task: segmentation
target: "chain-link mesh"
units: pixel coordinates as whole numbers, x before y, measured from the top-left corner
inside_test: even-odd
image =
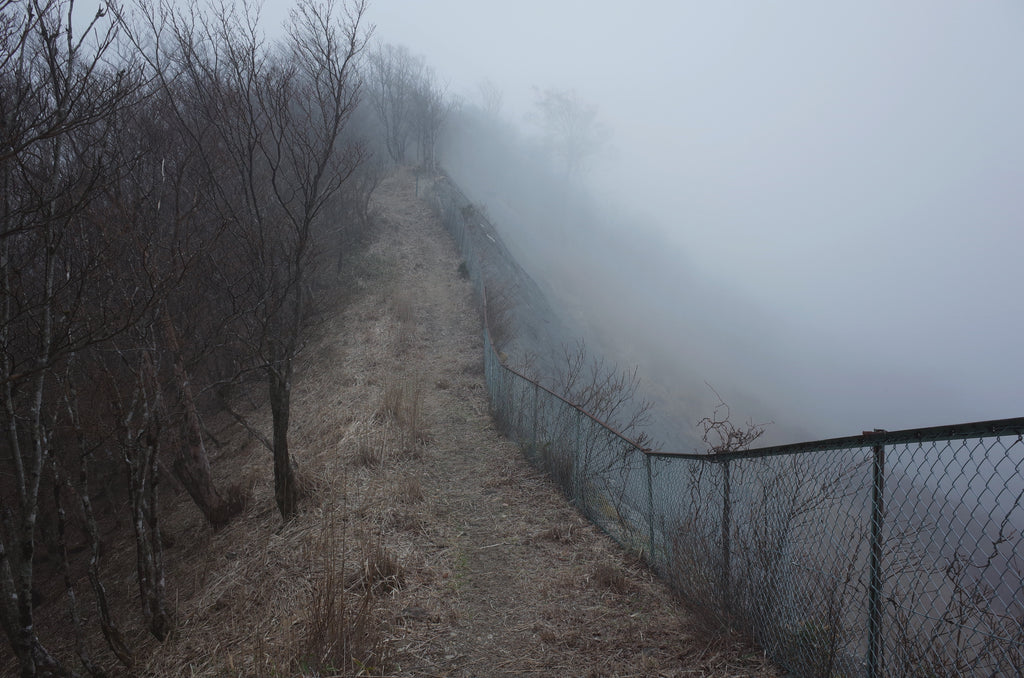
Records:
[[[627,549],[644,556],[690,606],[755,639],[775,661],[798,676],[1024,676],[1024,442],[1024,419],[861,436],[717,455],[674,454],[646,451],[544,386],[505,365],[485,329],[485,373],[495,419],[536,466],[547,471],[580,510]],[[443,218],[459,245],[486,312],[486,295],[492,276],[505,276],[503,286],[520,274],[490,226],[453,185],[441,184],[434,192]]]

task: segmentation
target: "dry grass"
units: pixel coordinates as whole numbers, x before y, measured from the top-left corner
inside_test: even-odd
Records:
[[[410,476],[404,478],[399,484],[395,491],[394,498],[396,502],[406,504],[412,504],[422,502],[425,498],[421,481],[418,477]]]
[[[397,430],[396,448],[413,457],[418,457],[422,446],[430,442],[430,434],[423,420],[422,412],[423,392],[418,382],[412,379],[404,378],[389,381],[385,387],[381,404],[377,412],[378,421],[392,422]]]
[[[416,308],[410,296],[413,291],[409,290],[397,289],[393,294],[392,311],[398,322],[398,346],[403,353],[409,350],[413,346],[417,331]]]
[[[607,589],[618,594],[622,594],[629,591],[630,585],[626,574],[620,569],[614,565],[609,563],[598,563],[594,570],[593,579],[596,586]]]
[[[208,421],[224,443],[212,463],[219,487],[238,486],[244,512],[223,530],[213,532],[183,494],[164,494],[164,529],[176,542],[165,554],[176,625],[172,636],[161,645],[145,634],[138,619],[131,544],[115,544],[104,557],[117,619],[139,661],[132,672],[117,669],[95,637],[90,647],[112,675],[178,676],[475,675],[555,675],[766,676],[777,675],[742,638],[706,635],[672,599],[667,588],[573,511],[549,479],[528,467],[518,449],[498,435],[490,420],[480,366],[479,324],[472,313],[471,286],[456,276],[458,258],[436,230],[422,204],[412,199],[410,184],[392,180],[381,189],[387,196],[382,238],[370,255],[396,265],[385,286],[367,284],[328,314],[304,354],[309,363],[296,375],[291,443],[302,476],[310,489],[297,517],[283,524],[274,505],[271,456],[236,426]],[[40,630],[51,648],[71,658],[74,640],[61,634],[60,600],[40,612]],[[416,289],[416,332],[403,347],[401,309],[379,290]],[[246,413],[268,430],[269,411]]]
[[[338,530],[332,519],[322,522],[321,531],[312,547],[321,569],[312,584],[309,603],[305,608],[306,616],[302,623],[301,653],[293,662],[293,668],[304,674],[312,672],[346,675],[373,675],[386,673],[390,664],[390,650],[383,632],[384,625],[377,597],[377,586],[364,586],[359,591],[341,584],[346,581],[345,544],[348,531],[341,527],[341,544],[337,544]],[[383,547],[377,541],[376,552],[383,553]],[[389,567],[398,567],[395,563],[388,561]]]
[[[359,437],[352,462],[358,467],[369,468],[378,468],[384,463],[388,452],[388,430],[382,431],[366,431]]]

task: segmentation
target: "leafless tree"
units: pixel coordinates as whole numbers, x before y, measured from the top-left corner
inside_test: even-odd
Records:
[[[496,119],[502,113],[504,95],[500,88],[491,79],[484,79],[479,83],[477,88],[482,110],[488,115]]]
[[[608,132],[598,119],[597,107],[583,101],[574,90],[545,89],[536,91],[535,110],[535,119],[545,133],[547,141],[562,166],[566,179],[572,179],[585,170],[588,162],[601,151],[606,142]]]
[[[81,32],[72,0],[0,0],[0,427],[0,621],[24,676],[75,673],[47,649],[37,633],[33,587],[39,575],[63,578],[81,667],[96,676],[103,670],[86,652],[79,585],[71,573],[84,564],[101,629],[113,654],[128,668],[135,661],[113,615],[101,576],[102,526],[90,489],[99,483],[125,500],[134,536],[141,610],[152,635],[164,639],[173,621],[166,599],[157,489],[163,457],[212,524],[221,525],[233,508],[213,486],[201,428],[202,394],[219,378],[258,373],[268,380],[273,422],[276,497],[283,516],[295,514],[297,495],[287,439],[292,369],[313,298],[318,253],[338,229],[325,215],[367,154],[346,128],[361,88],[354,65],[367,39],[361,25],[366,3],[301,2],[294,11],[285,41],[272,47],[263,44],[254,14],[225,5],[213,14],[169,3],[141,6],[142,31],[116,6],[95,14]],[[68,545],[70,531],[87,539],[87,563],[77,563]],[[352,212],[366,216],[369,202],[361,197]],[[359,186],[368,194],[380,176]],[[116,42],[126,33],[131,45]]]
[[[71,1],[7,0],[0,4],[0,237],[0,381],[2,404],[0,419],[6,434],[3,444],[4,486],[0,499],[0,620],[25,676],[69,673],[40,642],[35,626],[32,592],[41,489],[44,473],[55,453],[54,432],[61,413],[52,393],[55,372],[71,355],[119,331],[126,319],[105,316],[108,307],[91,308],[83,302],[96,286],[103,286],[107,243],[81,219],[103,183],[117,172],[104,165],[103,153],[95,151],[104,131],[96,125],[129,101],[124,71],[114,72],[105,63],[116,34],[116,25],[106,22],[101,8],[80,33]]]
[[[117,350],[118,369],[109,371],[109,388],[117,425],[118,442],[125,469],[136,548],[137,574],[142,612],[148,628],[157,639],[164,640],[170,631],[171,617],[166,601],[162,546],[157,505],[159,455],[166,415],[162,394],[153,328],[144,326],[127,348]]]
[[[369,55],[366,68],[369,93],[383,131],[386,147],[393,162],[401,163],[405,160],[410,135],[413,131],[412,122],[415,92],[422,79],[422,74],[425,67],[422,59],[415,57],[403,46],[384,44],[375,48]]]
[[[361,85],[355,66],[368,38],[361,24],[366,7],[365,0],[342,4],[309,1],[300,2],[293,11],[284,43],[276,50],[267,49],[258,30],[258,17],[248,8],[223,7],[209,17],[193,6],[187,11],[151,8],[150,64],[169,90],[184,80],[192,105],[187,111],[180,103],[178,116],[189,129],[196,153],[203,156],[204,170],[232,236],[237,258],[231,280],[242,333],[251,350],[255,366],[266,375],[273,421],[272,439],[265,440],[275,459],[275,495],[281,515],[288,519],[296,512],[298,497],[294,467],[287,440],[294,358],[301,347],[303,325],[312,301],[308,290],[317,265],[326,207],[366,157],[362,145],[345,135],[346,125],[357,104]],[[161,45],[164,30],[170,32],[171,45]]]
[[[422,167],[428,170],[437,170],[436,152],[438,137],[454,104],[443,87],[439,85],[432,69],[424,66],[420,70],[419,77],[413,86],[411,96],[410,119]]]

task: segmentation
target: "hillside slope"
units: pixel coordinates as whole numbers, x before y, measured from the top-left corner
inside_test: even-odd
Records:
[[[270,455],[237,427],[221,427],[223,448],[214,468],[222,483],[242,481],[252,491],[245,513],[220,533],[211,532],[184,494],[166,498],[168,594],[175,608],[176,631],[160,645],[138,628],[123,629],[140,660],[134,673],[163,676],[337,675],[348,672],[408,676],[602,675],[689,676],[777,675],[757,651],[737,640],[710,635],[674,601],[666,586],[578,515],[545,477],[528,466],[517,447],[497,433],[489,416],[482,366],[481,332],[470,283],[459,276],[460,256],[426,203],[416,197],[412,175],[401,172],[381,185],[375,201],[381,229],[371,251],[350,267],[347,295],[324,313],[322,325],[306,349],[293,400],[292,444],[306,491],[300,516],[283,525],[274,506]],[[119,619],[131,619],[132,553],[128,544],[110,554],[110,567],[123,571]]]

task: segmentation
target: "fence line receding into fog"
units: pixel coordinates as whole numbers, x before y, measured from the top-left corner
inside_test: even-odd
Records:
[[[1011,676],[1024,674],[1024,418],[854,436],[711,455],[647,450],[536,380],[508,366],[492,342],[486,304],[488,289],[516,289],[526,278],[484,215],[446,177],[433,184],[433,199],[462,256],[483,308],[485,373],[494,417],[506,435],[518,442],[533,464],[549,473],[579,510],[627,549],[641,555],[691,607],[749,635],[778,663],[800,676]]]

